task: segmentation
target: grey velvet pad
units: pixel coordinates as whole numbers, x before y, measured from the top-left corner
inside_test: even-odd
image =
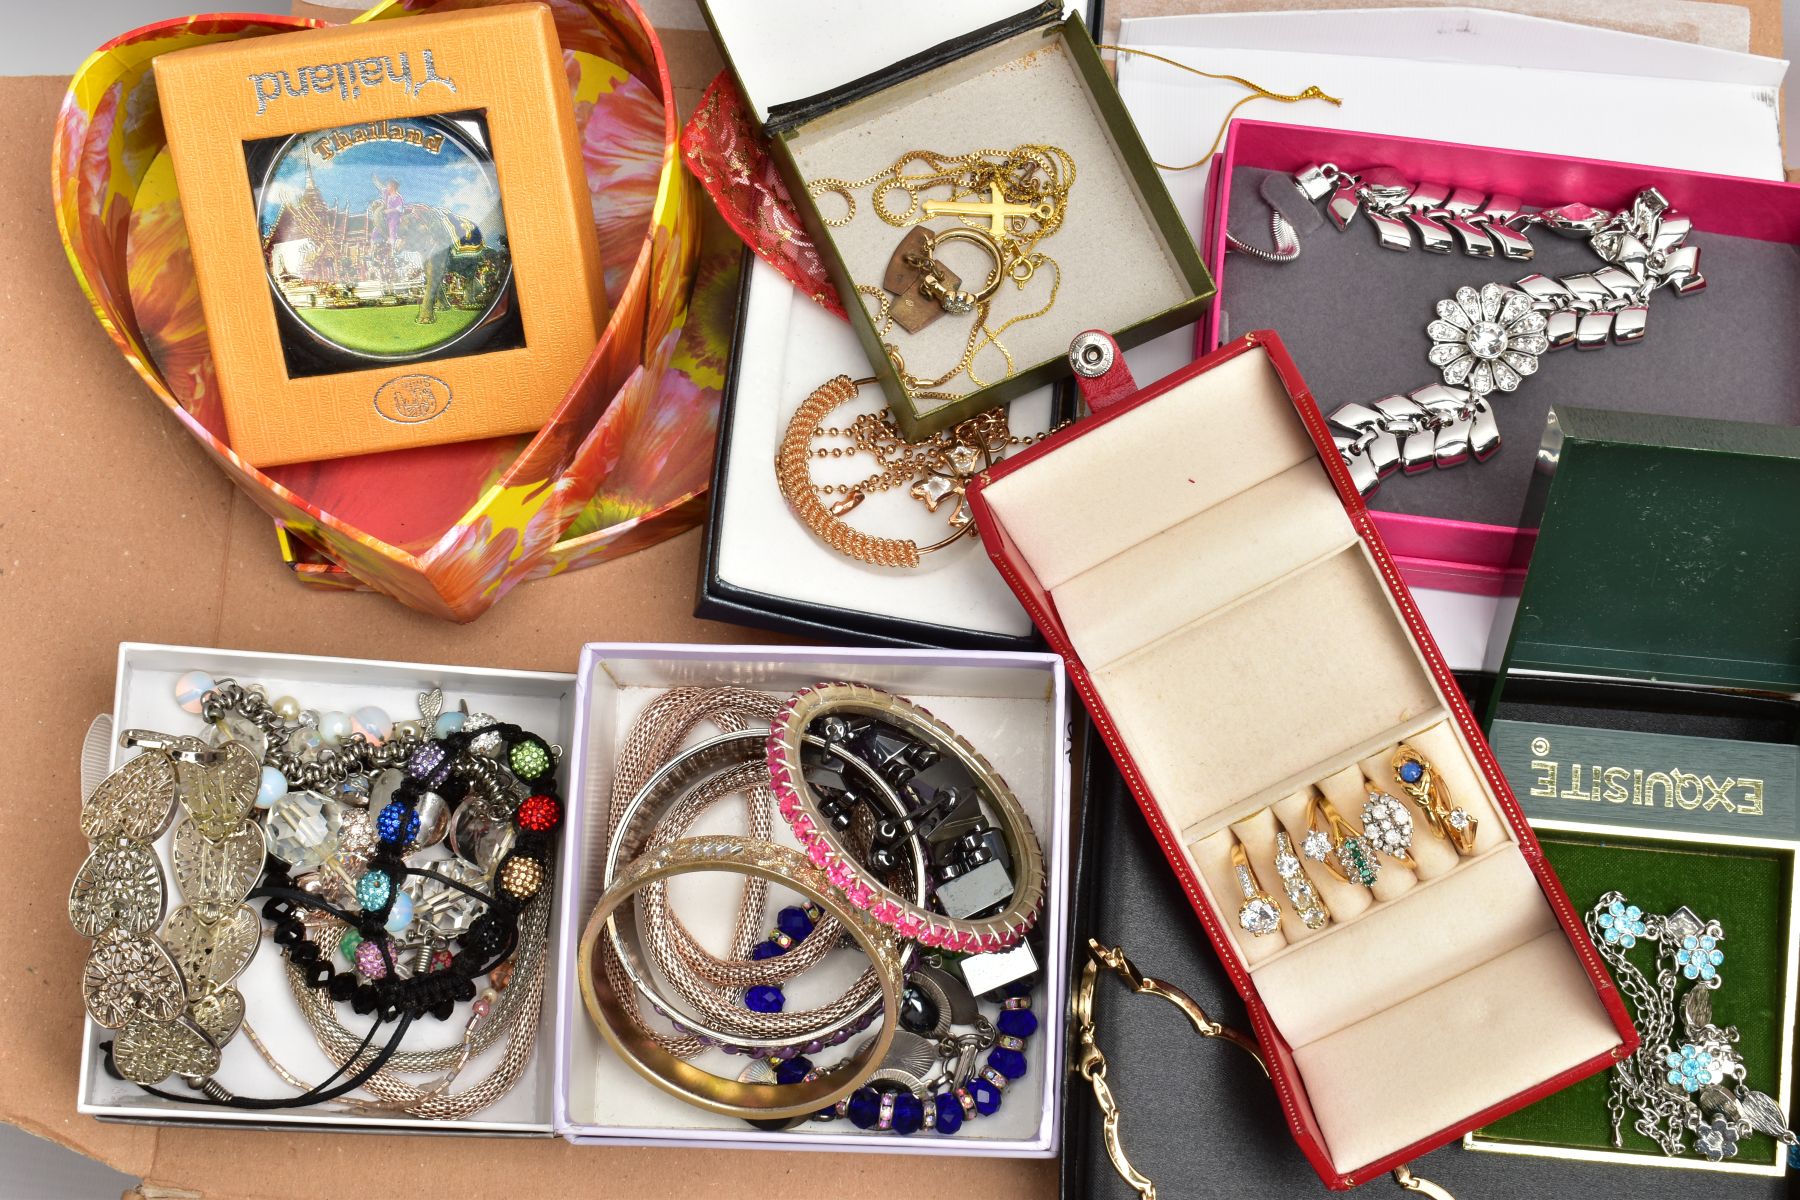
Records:
[[[1503,525],[1517,524],[1548,412],[1554,403],[1792,425],[1800,422],[1800,250],[1791,245],[1710,234],[1699,220],[1693,235],[1708,288],[1687,298],[1662,290],[1651,299],[1646,338],[1636,345],[1551,351],[1515,394],[1494,393],[1492,404],[1503,439],[1499,452],[1487,462],[1387,479],[1370,503],[1374,509]],[[1408,392],[1442,378],[1425,359],[1436,302],[1464,285],[1510,284],[1533,271],[1553,276],[1592,270],[1602,264],[1583,243],[1536,228],[1529,234],[1538,253],[1530,262],[1382,250],[1365,216],[1342,232],[1312,213],[1297,261],[1275,265],[1233,252],[1227,260],[1219,294],[1229,337],[1265,327],[1278,331],[1326,413],[1342,404]],[[1287,190],[1280,173],[1241,167],[1233,173],[1228,227],[1237,238],[1260,248],[1271,245],[1265,182],[1272,196]]]
[[[1107,1078],[1123,1110],[1120,1135],[1130,1160],[1158,1183],[1161,1194],[1203,1200],[1321,1200],[1329,1194],[1293,1142],[1273,1089],[1247,1055],[1221,1041],[1198,1038],[1177,1009],[1163,1001],[1131,995],[1116,979],[1102,978],[1097,991],[1098,1044],[1110,1063]],[[1245,1011],[1132,797],[1108,762],[1083,801],[1097,827],[1087,883],[1096,893],[1092,933],[1106,944],[1121,946],[1142,971],[1185,989],[1216,1019],[1247,1029]],[[1460,1197],[1482,1200],[1569,1196],[1600,1200],[1773,1200],[1787,1195],[1785,1180],[1649,1167],[1638,1168],[1472,1151],[1453,1144],[1414,1161],[1413,1169]],[[1137,1194],[1114,1173],[1102,1143],[1099,1118],[1088,1083],[1071,1072],[1066,1087],[1082,1133],[1072,1133],[1064,1200],[1132,1200]],[[1377,1198],[1403,1196],[1391,1183],[1379,1179],[1352,1194]]]

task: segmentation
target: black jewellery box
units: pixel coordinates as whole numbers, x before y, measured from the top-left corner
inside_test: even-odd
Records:
[[[826,313],[771,268],[753,260],[746,272],[726,385],[696,615],[811,636],[893,645],[1018,649],[1038,644],[1030,623],[971,535],[909,569],[880,568],[843,556],[818,540],[788,509],[775,482],[774,458],[789,417],[811,391],[836,374],[879,380],[832,415],[839,426],[886,403],[903,432],[913,439],[1004,403],[1015,435],[1037,433],[1077,412],[1065,355],[1072,336],[1088,328],[1111,328],[1128,345],[1197,319],[1212,294],[1212,284],[1080,19],[1052,3],[1018,11],[1019,0],[904,6],[855,0],[825,5],[788,0],[712,0],[703,7],[753,113],[765,123],[775,160],[851,314],[848,322]],[[1015,371],[984,370],[988,385],[950,401],[910,402],[854,285],[879,275],[903,230],[872,218],[868,188],[857,194],[861,222],[828,227],[819,208],[842,204],[834,195],[809,196],[807,178],[865,179],[911,149],[951,155],[1027,144],[1059,145],[1077,160],[1065,223],[1040,244],[1061,266],[1062,281],[1050,312],[1005,331]],[[847,522],[872,533],[929,544],[945,535],[950,504],[929,512],[901,487],[870,497]],[[948,316],[919,335],[890,334],[920,368],[931,354],[918,338],[946,334],[961,345],[969,327]]]
[[[888,646],[1024,650],[1041,644],[1029,618],[988,558],[973,531],[949,548],[925,556],[918,569],[873,566],[840,554],[815,536],[789,509],[777,485],[773,454],[792,409],[814,387],[840,372],[855,377],[867,369],[846,323],[817,305],[774,269],[748,252],[721,409],[709,513],[703,536],[695,616],[826,640]],[[947,506],[934,515],[899,489],[872,497],[853,518],[859,527],[929,543],[945,533]],[[1040,430],[1074,415],[1078,402],[1074,385],[1066,382],[1019,398],[1009,408],[1015,430]],[[879,395],[865,388],[854,411],[847,404],[838,419],[879,408]]]

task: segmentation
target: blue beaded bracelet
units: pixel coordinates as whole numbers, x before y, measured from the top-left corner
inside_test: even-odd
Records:
[[[993,1115],[1001,1108],[1007,1086],[1028,1074],[1027,1041],[1040,1024],[1031,1009],[1032,980],[1019,980],[1002,989],[1002,1009],[995,1023],[997,1038],[987,1057],[986,1065],[963,1080],[944,1080],[938,1090],[923,1095],[895,1086],[866,1085],[814,1117],[821,1122],[844,1118],[859,1129],[907,1136],[928,1129],[946,1137],[957,1134],[970,1119]],[[815,1070],[806,1058],[795,1058],[775,1067],[778,1082],[798,1082]]]

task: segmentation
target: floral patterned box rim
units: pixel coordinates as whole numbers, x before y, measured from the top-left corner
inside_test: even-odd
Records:
[[[72,80],[56,129],[51,173],[57,221],[75,276],[125,359],[235,483],[260,507],[363,583],[421,610],[454,620],[472,620],[539,565],[641,439],[668,438],[672,424],[691,434],[679,453],[693,468],[669,473],[679,496],[639,480],[609,528],[563,561],[633,548],[692,522],[691,498],[704,488],[716,393],[665,414],[654,411],[664,377],[681,358],[680,334],[698,250],[702,208],[678,158],[673,88],[659,42],[634,0],[554,0],[550,5],[571,77],[603,248],[613,319],[551,422],[533,436],[263,472],[245,466],[225,444],[178,204],[162,144],[150,63],[160,52],[235,37],[261,36],[317,27],[320,21],[246,15],[180,18],[125,33],[90,56]],[[384,495],[438,502],[410,543],[391,519],[379,534],[369,516],[347,517],[357,496]],[[387,0],[356,20],[394,19],[436,8],[480,6],[486,0]]]

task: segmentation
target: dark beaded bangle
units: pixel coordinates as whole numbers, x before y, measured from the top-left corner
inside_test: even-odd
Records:
[[[1027,1075],[1026,1041],[1039,1025],[1029,1008],[1034,979],[1015,981],[983,998],[1003,1004],[996,1037],[985,1067],[973,1067],[967,1078],[945,1079],[921,1095],[892,1082],[862,1086],[837,1105],[816,1115],[818,1121],[846,1118],[859,1129],[907,1135],[926,1130],[947,1136],[956,1134],[969,1119],[995,1114],[1001,1106],[1007,1084]],[[785,1082],[788,1075],[803,1076],[814,1069],[809,1059],[797,1058],[775,1066],[777,1082]]]

